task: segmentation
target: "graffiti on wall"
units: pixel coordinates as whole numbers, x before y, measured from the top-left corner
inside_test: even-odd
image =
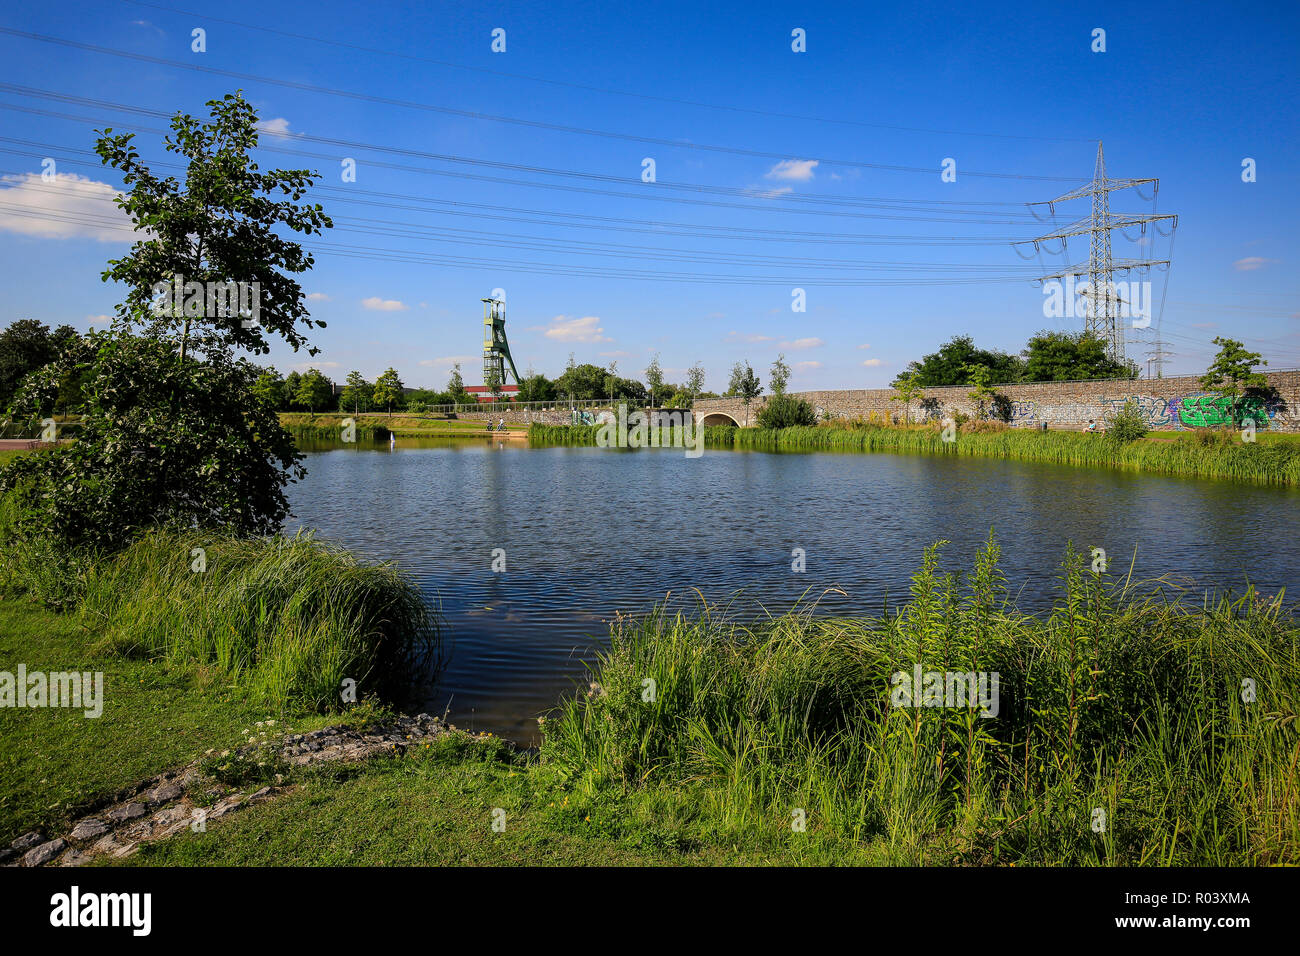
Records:
[[[1028,399],[1011,402],[1011,421],[1013,425],[1033,426],[1045,421],[1051,424],[1074,424],[1112,417],[1123,409],[1126,403],[1132,402],[1149,428],[1155,430],[1175,430],[1232,425],[1233,419],[1230,400],[1214,394],[1202,393],[1167,399],[1149,395],[1132,394],[1114,398],[1101,397],[1094,403],[1079,403],[1060,405],[1044,405]],[[1242,418],[1253,420],[1257,428],[1267,428],[1275,419],[1279,425],[1286,421],[1285,406],[1282,402],[1266,402],[1250,397],[1242,403]]]

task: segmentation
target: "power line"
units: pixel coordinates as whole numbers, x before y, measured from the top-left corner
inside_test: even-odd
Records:
[[[177,69],[182,69],[251,82],[258,82],[303,91],[415,110],[578,135],[600,137],[677,149],[687,149],[781,161],[791,159],[789,154],[623,133],[510,117],[311,84],[262,76],[110,48],[1,26],[0,33],[20,38]],[[873,163],[803,155],[804,160],[815,160],[822,165],[850,168],[919,173],[934,176],[936,168]],[[1050,182],[1075,182],[1071,178],[1005,173],[993,173],[967,170],[962,173],[967,177]]]
[[[125,2],[257,31],[356,51],[426,63],[454,69],[554,85],[561,87],[694,107],[784,119],[790,119],[866,128],[930,134],[1077,143],[1095,141],[1095,137],[1085,138],[1070,138],[994,133],[983,131],[957,131],[898,126],[847,119],[797,114],[711,103],[609,88],[474,66],[396,51],[360,45],[233,20],[138,0],[122,0]]]

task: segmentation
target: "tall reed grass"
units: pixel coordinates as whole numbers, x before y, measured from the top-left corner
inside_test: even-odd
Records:
[[[390,701],[400,698],[411,680],[435,670],[439,663],[441,625],[416,586],[391,564],[366,564],[345,550],[319,542],[307,535],[246,539],[202,533],[176,534],[156,532],[145,535],[117,555],[104,557],[64,553],[38,539],[0,538],[5,568],[0,583],[7,592],[26,592],[55,607],[78,613],[106,650],[126,655],[164,658],[179,664],[212,667],[270,703],[328,710],[340,708],[344,680],[355,680],[357,698],[374,695]]]
[[[878,843],[893,863],[988,863],[1241,865],[1300,862],[1300,736],[1295,718],[1300,687],[1300,633],[1277,601],[1249,592],[1240,598],[1191,606],[1092,573],[1073,552],[1062,565],[1060,598],[1050,615],[1023,616],[1008,600],[992,537],[965,580],[939,569],[939,544],[927,550],[905,606],[879,619],[819,620],[809,607],[751,626],[707,606],[692,617],[661,612],[617,626],[593,676],[600,690],[567,702],[544,726],[543,766],[589,796],[640,791],[667,802],[689,802],[723,837],[765,832],[774,840],[789,838],[792,811],[806,812],[809,834]],[[892,677],[919,664],[926,671],[999,673],[1000,704],[996,718],[962,707],[897,707],[891,700]]]

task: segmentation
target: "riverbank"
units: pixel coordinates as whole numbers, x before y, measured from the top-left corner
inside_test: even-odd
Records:
[[[344,419],[353,419],[357,441],[386,441],[391,434],[400,437],[465,437],[524,438],[529,433],[526,426],[507,426],[504,432],[489,432],[483,422],[410,415],[401,413],[391,416],[380,413],[365,413],[354,416],[335,412],[314,414],[281,412],[279,416],[282,425],[297,439],[341,440]]]
[[[1020,461],[1132,470],[1176,477],[1210,478],[1293,486],[1300,485],[1300,440],[1294,436],[1259,433],[1254,443],[1242,441],[1237,432],[1210,432],[1182,435],[1152,434],[1124,445],[1101,434],[1004,428],[990,431],[957,430],[953,441],[945,441],[941,429],[935,426],[871,426],[858,428],[826,425],[768,430],[727,426],[705,427],[705,446],[710,448],[767,451],[833,451],[974,456]],[[595,445],[600,426],[556,426],[532,425],[528,434],[535,444]]]
[[[1250,593],[1230,604],[1174,603],[1093,574],[1079,555],[1066,561],[1055,611],[1027,617],[1008,602],[991,544],[961,587],[944,569],[937,548],[928,551],[906,607],[885,618],[817,619],[805,608],[752,627],[731,621],[722,610],[621,620],[586,692],[564,702],[543,722],[544,746],[534,754],[456,733],[431,746],[379,748],[361,762],[300,767],[273,754],[232,761],[221,753],[251,741],[294,739],[340,720],[291,701],[277,709],[203,660],[123,655],[96,623],[10,601],[0,604],[0,670],[80,668],[104,673],[105,712],[95,720],[66,709],[0,709],[0,764],[10,785],[0,805],[0,847],[33,828],[52,839],[107,793],[143,778],[197,765],[203,772],[180,800],[213,805],[222,785],[259,798],[197,832],[181,830],[117,862],[151,864],[557,864],[1254,865],[1300,863],[1297,696],[1300,685],[1300,632],[1278,603]],[[921,685],[901,703],[898,674],[909,678],[921,672],[971,674],[970,697],[929,707]],[[347,723],[363,728],[392,720],[380,706],[364,703],[344,711]]]

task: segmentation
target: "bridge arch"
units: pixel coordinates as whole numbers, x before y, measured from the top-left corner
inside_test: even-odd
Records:
[[[733,426],[740,427],[742,424],[728,413],[719,411],[713,411],[703,414],[699,422],[700,426]]]

